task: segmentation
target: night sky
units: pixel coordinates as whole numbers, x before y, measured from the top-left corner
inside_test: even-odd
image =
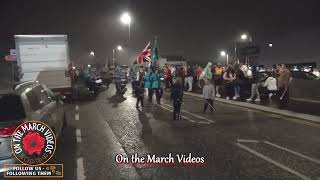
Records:
[[[68,34],[72,60],[84,63],[90,60],[88,55],[91,50],[95,50],[96,56],[95,61],[103,62],[112,57],[112,48],[119,44],[124,45],[124,52],[117,54],[117,59],[124,63],[129,63],[129,58],[133,59],[138,51],[145,47],[148,41],[153,41],[154,36],[158,35],[159,53],[167,55],[182,55],[193,61],[205,62],[218,56],[219,49],[230,49],[234,40],[244,32],[250,33],[255,43],[262,44],[289,34],[309,28],[318,28],[320,24],[320,7],[318,1],[274,0],[263,1],[253,0],[244,0],[240,1],[230,0],[193,1],[145,0],[106,0],[84,1],[79,0],[51,1],[20,0],[1,2],[0,13],[1,21],[0,32],[0,53],[4,54],[14,47],[13,34]],[[133,18],[131,29],[131,41],[128,40],[128,27],[121,24],[119,18],[124,11],[129,11]]]

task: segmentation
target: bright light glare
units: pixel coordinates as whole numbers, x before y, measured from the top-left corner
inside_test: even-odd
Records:
[[[91,66],[89,63],[88,67],[90,68]]]
[[[241,37],[242,40],[246,40],[248,37],[246,34],[242,34]]]
[[[130,13],[124,13],[121,17],[122,24],[123,23],[127,25],[131,23],[131,18],[129,14]]]
[[[120,46],[117,46],[118,51],[121,51],[123,49],[122,46],[118,45]]]
[[[269,47],[273,47],[273,44],[271,43],[269,43]]]
[[[226,56],[226,52],[225,51],[221,51],[220,54],[222,56]]]
[[[95,54],[92,50],[90,53],[91,56],[94,56]]]

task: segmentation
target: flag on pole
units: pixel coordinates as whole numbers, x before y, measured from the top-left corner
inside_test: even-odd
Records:
[[[146,47],[142,50],[143,51],[139,53],[137,58],[135,62],[133,63],[135,64],[139,64],[139,65],[145,62],[151,62],[151,47],[150,40]]]
[[[157,46],[157,37],[156,35],[154,42],[152,53],[152,66],[155,67],[157,66],[157,62],[159,58],[159,56]]]

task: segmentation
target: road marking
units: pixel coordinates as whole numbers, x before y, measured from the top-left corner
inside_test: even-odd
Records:
[[[304,180],[310,180],[312,179],[308,177],[282,164],[256,151],[240,143],[236,143],[237,146],[255,155],[268,162],[273,164],[278,167],[291,173],[303,179]]]
[[[76,104],[75,106],[75,110],[78,111],[79,109],[79,105]]]
[[[320,164],[320,160],[315,158],[309,157],[307,156],[292,150],[286,148],[275,144],[268,141],[263,141],[264,143],[277,148],[288,152],[298,156],[302,158],[304,158],[315,163]]]
[[[84,171],[83,158],[78,158],[77,161],[77,180],[85,180],[86,178],[85,174],[84,176]]]
[[[81,143],[82,142],[81,131],[80,129],[76,129],[76,139],[77,143]]]
[[[315,103],[320,103],[320,101],[314,100],[303,99],[295,98],[289,98],[297,101],[301,101]]]
[[[203,124],[210,124],[210,122],[199,121],[199,122],[196,123]]]
[[[215,121],[211,120],[201,116],[195,114],[187,111],[186,110],[182,110],[182,112],[184,112],[188,114],[192,115],[200,119],[206,120],[212,123],[215,123]],[[167,104],[163,103],[163,105],[168,106],[172,108],[174,108],[172,106]]]
[[[279,118],[279,119],[288,121],[292,122],[309,126],[313,127],[320,128],[320,124],[312,121],[313,122],[311,122],[307,120],[294,118],[295,117],[287,117],[286,115],[275,113],[271,113],[269,112],[256,109],[249,109],[253,112],[262,113],[266,113],[268,116],[273,117]],[[228,103],[227,105],[233,106],[233,107],[244,110],[248,110],[248,107],[242,107],[238,105],[234,104],[230,104]],[[198,97],[197,95],[189,93],[185,93],[185,94],[194,99],[198,99],[196,100],[202,99],[202,97]],[[220,101],[219,101],[217,102],[224,103]]]
[[[261,142],[257,140],[245,139],[237,139],[237,142],[241,142],[252,143],[258,143]]]
[[[79,119],[79,114],[77,112],[75,115],[75,120],[78,121],[79,121],[80,117]]]
[[[194,123],[196,121],[189,119],[191,118],[189,118],[185,116],[181,115],[183,118],[190,122]],[[173,110],[167,108],[161,105],[157,104],[159,106],[164,109],[169,110],[167,111],[173,112]]]

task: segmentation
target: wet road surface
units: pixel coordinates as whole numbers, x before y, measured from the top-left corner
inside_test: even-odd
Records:
[[[240,179],[253,180],[286,179],[290,180],[299,179],[309,179],[318,180],[320,176],[320,125],[303,121],[216,102],[214,113],[203,113],[203,99],[185,95],[183,106],[183,121],[172,121],[172,106],[169,100],[169,94],[165,92],[161,105],[149,103],[145,100],[145,107],[137,109],[135,106],[136,100],[129,91],[125,94],[125,98],[116,97],[114,87],[110,85],[110,89],[100,95],[95,101],[75,102],[66,105],[68,125],[60,142],[54,162],[64,163],[65,173],[65,179],[71,180],[142,179],[173,179],[177,180],[198,179],[210,179],[225,180]],[[142,156],[152,153],[163,157],[169,153],[191,155],[205,158],[205,164],[116,164],[114,155],[121,154],[128,156],[136,153]]]

